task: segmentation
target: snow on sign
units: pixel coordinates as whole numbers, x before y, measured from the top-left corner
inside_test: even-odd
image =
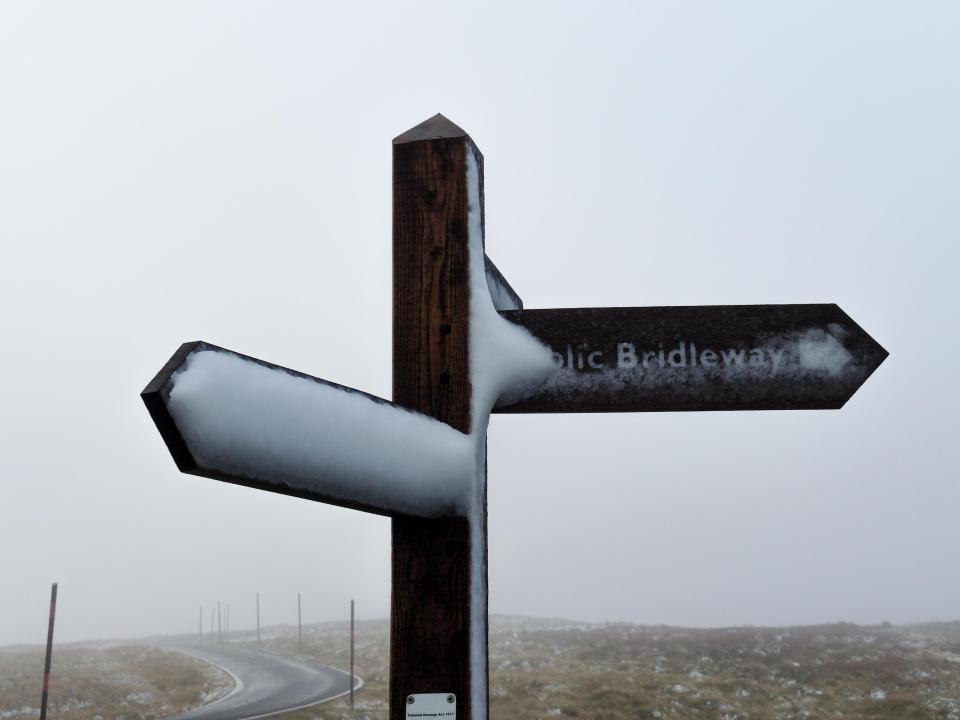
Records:
[[[517,401],[506,398],[497,404],[496,412],[562,412],[797,409],[834,409],[843,406],[888,354],[835,304],[788,305],[521,310],[503,313],[509,320],[524,327],[550,347],[556,370],[537,391]]]
[[[486,429],[491,412],[551,412],[839,408],[884,360],[887,353],[835,305],[812,305],[524,310],[519,296],[484,252],[483,156],[466,133],[438,114],[393,141],[393,402],[202,342],[184,343],[144,390],[141,397],[181,471],[392,517],[392,571],[390,720],[416,717],[487,719]]]

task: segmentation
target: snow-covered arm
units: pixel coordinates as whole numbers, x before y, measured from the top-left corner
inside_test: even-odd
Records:
[[[201,342],[185,343],[141,394],[180,471],[379,514],[430,517],[464,515],[475,470],[474,444],[468,436],[429,416],[409,411],[386,400]]]

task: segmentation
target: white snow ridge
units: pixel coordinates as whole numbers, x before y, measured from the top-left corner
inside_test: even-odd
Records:
[[[485,269],[478,162],[471,142],[466,140],[468,204],[468,237],[470,256],[470,329],[469,344],[471,387],[471,436],[475,444],[476,463],[469,515],[472,533],[471,554],[472,572],[471,663],[471,703],[476,720],[486,720],[487,690],[486,604],[487,594],[485,566],[486,540],[484,531],[485,485],[486,473],[485,460],[486,434],[491,410],[498,399],[519,400],[535,391],[555,370],[551,351],[527,331],[502,318],[497,312],[488,286]]]
[[[174,375],[167,406],[195,459],[201,465],[241,477],[284,483],[339,500],[368,503],[388,510],[421,516],[466,514],[475,465],[475,446],[470,437],[433,418],[372,399],[368,396],[263,365],[230,352],[210,349],[194,352]]]

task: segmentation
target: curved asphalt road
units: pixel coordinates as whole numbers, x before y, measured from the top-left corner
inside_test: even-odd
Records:
[[[336,669],[308,664],[306,661],[249,648],[220,644],[162,644],[163,648],[180,652],[215,665],[229,672],[237,685],[230,694],[207,705],[176,716],[175,720],[251,720],[320,703],[350,691],[349,673]]]

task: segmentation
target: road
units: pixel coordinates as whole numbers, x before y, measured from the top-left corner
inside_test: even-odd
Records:
[[[296,658],[282,656],[259,650],[225,644],[164,644],[162,648],[180,652],[217,666],[232,675],[236,686],[230,694],[210,704],[176,716],[173,720],[251,720],[320,703],[349,692],[349,674],[341,670],[314,665]]]

